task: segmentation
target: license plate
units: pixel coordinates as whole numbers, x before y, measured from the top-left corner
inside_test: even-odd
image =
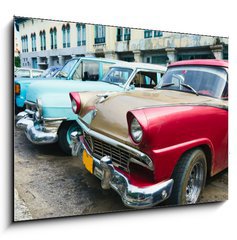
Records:
[[[84,164],[86,169],[91,173],[93,174],[93,158],[88,154],[87,154],[86,150],[84,150],[82,155],[82,159],[83,163]]]

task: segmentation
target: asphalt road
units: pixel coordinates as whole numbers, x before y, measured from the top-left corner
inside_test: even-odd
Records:
[[[119,196],[112,190],[102,190],[100,186],[100,181],[89,173],[85,169],[81,162],[75,157],[65,156],[60,150],[56,144],[48,145],[34,145],[29,142],[22,131],[16,129],[14,140],[15,147],[14,172],[15,194],[15,203],[14,208],[15,221],[61,217],[102,213],[130,210],[122,204]],[[228,172],[226,171],[209,180],[199,202],[205,202],[222,201],[228,199]]]

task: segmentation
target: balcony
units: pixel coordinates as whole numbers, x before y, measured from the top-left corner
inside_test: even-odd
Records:
[[[101,37],[99,38],[95,38],[95,44],[104,44],[105,42],[105,37]]]

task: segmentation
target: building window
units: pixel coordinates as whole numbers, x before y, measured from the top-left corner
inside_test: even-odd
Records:
[[[117,41],[123,41],[130,40],[130,28],[117,28]]]
[[[57,49],[57,32],[56,27],[53,28],[51,28],[50,31],[51,47],[51,49]]]
[[[31,36],[32,48],[32,52],[36,51],[36,34],[34,33],[32,33]]]
[[[28,36],[26,35],[21,37],[22,45],[22,52],[28,52]]]
[[[75,25],[77,26],[77,46],[86,45],[86,25],[84,24],[79,24]]]
[[[144,33],[144,38],[152,38],[152,32],[154,31],[150,30],[145,30]]]
[[[55,26],[53,31],[54,39],[54,49],[57,49],[57,30]]]
[[[159,31],[154,31],[154,37],[162,37],[163,36],[163,32]]]
[[[121,27],[117,28],[117,41],[122,41],[123,39],[123,28],[119,28]]]
[[[40,38],[41,50],[46,50],[46,35],[45,30],[41,31],[40,32]]]
[[[131,29],[129,28],[124,28],[124,40],[126,41],[131,39]]]
[[[62,27],[63,43],[63,48],[70,47],[70,26],[68,23],[67,25],[63,25]]]
[[[124,28],[124,40],[130,40],[131,31],[130,28]]]
[[[101,25],[96,25],[95,28],[95,44],[98,44],[105,43],[105,26]]]

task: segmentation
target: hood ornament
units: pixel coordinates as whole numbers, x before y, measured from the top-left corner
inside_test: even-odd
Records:
[[[97,94],[97,96],[99,99],[98,98],[98,103],[102,103],[103,102],[108,98],[110,94],[108,93],[104,93],[102,94]]]

